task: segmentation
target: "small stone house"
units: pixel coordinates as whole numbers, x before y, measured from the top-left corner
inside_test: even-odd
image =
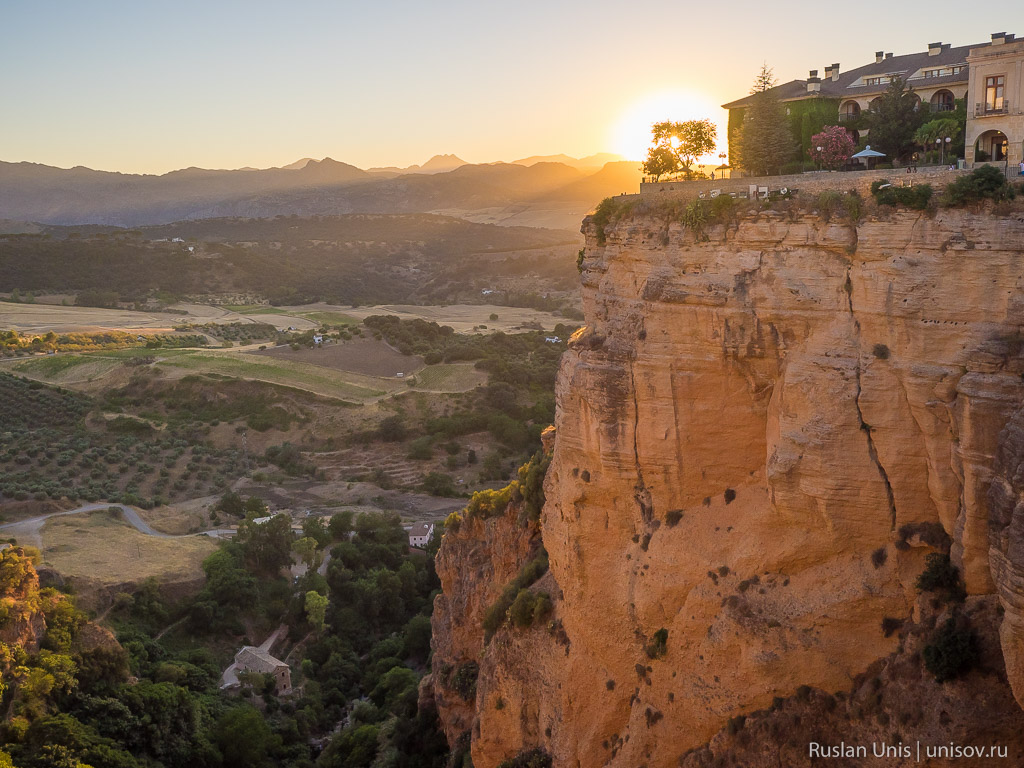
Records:
[[[434,524],[426,522],[418,522],[413,525],[409,533],[409,545],[413,547],[422,548],[426,547],[429,542],[434,530]]]
[[[235,656],[235,663],[239,672],[250,672],[260,674],[272,674],[276,682],[276,693],[285,694],[291,691],[290,670],[288,665],[260,648],[245,645]]]

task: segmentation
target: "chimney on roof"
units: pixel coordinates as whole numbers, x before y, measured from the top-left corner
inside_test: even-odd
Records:
[[[1006,37],[1007,37],[1005,32],[1001,32],[997,33],[992,33],[991,38],[991,43],[993,46],[1002,44],[1006,41]]]
[[[884,52],[882,51],[877,51],[875,54],[875,63],[879,63],[883,60],[884,56]]]
[[[943,45],[941,41],[937,42],[929,43],[928,48],[928,55],[933,56],[937,55],[941,53],[943,49]]]
[[[885,54],[885,59],[887,60],[892,58],[893,57],[893,53],[891,52]]]
[[[832,66],[832,74],[831,76],[833,81],[837,81],[839,77],[840,69],[840,64],[835,62]]]
[[[807,92],[809,93],[820,92],[821,80],[818,76],[818,70],[810,70],[808,79],[807,80]]]

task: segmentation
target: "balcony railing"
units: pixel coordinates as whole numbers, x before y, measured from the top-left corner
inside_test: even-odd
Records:
[[[839,123],[847,122],[851,122],[856,120],[861,117],[861,113],[839,113]]]
[[[930,112],[934,113],[941,112],[954,111],[955,107],[954,103],[930,103]]]
[[[975,112],[974,117],[979,117],[999,115],[1006,115],[1011,114],[1010,103],[1004,100],[999,106],[988,104],[976,103]]]

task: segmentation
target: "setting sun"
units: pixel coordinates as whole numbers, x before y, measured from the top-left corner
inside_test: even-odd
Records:
[[[703,95],[688,90],[671,90],[649,95],[630,105],[611,129],[609,139],[613,151],[633,160],[641,160],[646,157],[648,148],[651,144],[651,127],[654,123],[667,120],[678,121],[710,119],[718,125],[718,139],[719,151],[725,151],[725,124],[719,121],[722,110]]]

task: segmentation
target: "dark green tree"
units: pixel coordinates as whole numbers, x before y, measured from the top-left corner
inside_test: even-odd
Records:
[[[867,123],[870,130],[868,141],[873,149],[885,153],[890,160],[907,160],[912,155],[915,147],[915,134],[927,114],[919,109],[919,101],[912,88],[905,80],[896,76],[891,81],[883,94],[875,100],[867,118]]]
[[[738,157],[734,159],[749,175],[762,176],[778,173],[782,165],[791,159],[796,149],[796,143],[784,108],[773,90],[775,82],[771,69],[764,66],[756,78],[751,90],[752,99],[744,114],[744,121],[738,137]]]
[[[291,530],[291,520],[287,515],[279,514],[267,521],[258,524],[251,516],[239,525],[236,541],[241,544],[245,561],[253,571],[272,575],[291,564],[291,552],[294,536]]]
[[[227,768],[259,768],[272,765],[270,754],[280,743],[279,737],[275,737],[266,721],[258,710],[249,705],[242,704],[227,711],[214,727],[214,740],[223,757],[223,765]]]
[[[236,493],[232,491],[227,491],[218,502],[215,509],[237,518],[243,517],[245,512],[244,504],[242,498]]]
[[[347,540],[353,529],[353,513],[349,510],[344,510],[331,516],[328,527],[331,537],[334,541]]]

